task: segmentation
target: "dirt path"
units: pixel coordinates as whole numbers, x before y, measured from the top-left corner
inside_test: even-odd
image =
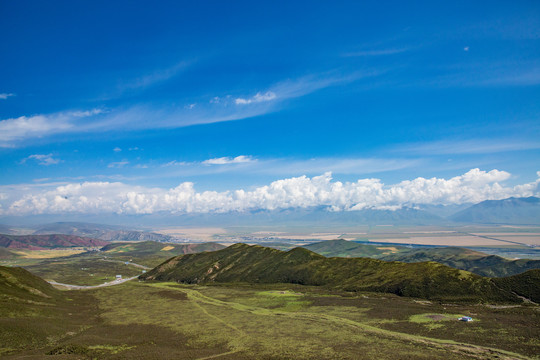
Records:
[[[119,280],[116,280],[109,282],[97,285],[90,286],[78,285],[59,283],[55,281],[48,281],[49,284],[56,286],[68,289],[69,290],[79,290],[92,289],[111,286],[122,284],[122,283],[133,280],[139,277],[141,275],[137,275],[132,277]]]

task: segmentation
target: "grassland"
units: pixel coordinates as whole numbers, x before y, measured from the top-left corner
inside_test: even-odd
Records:
[[[134,281],[113,287],[87,291],[51,292],[42,303],[18,303],[7,310],[6,302],[2,302],[0,323],[1,355],[7,359],[37,359],[46,358],[101,359],[210,359],[375,359],[516,359],[537,358],[540,351],[539,313],[537,306],[519,306],[494,309],[483,305],[446,304],[372,293],[355,294],[325,290],[318,287],[284,284],[262,285],[237,285],[225,284],[218,286],[182,285],[174,283],[142,283]],[[476,320],[472,323],[459,322],[453,317],[458,314],[471,315]],[[434,317],[422,322],[426,315],[442,315],[444,319]]]
[[[48,250],[24,250],[0,248],[0,265],[9,266],[22,266],[39,276],[48,280],[52,280],[62,283],[77,285],[98,285],[112,280],[118,273],[124,277],[129,277],[141,274],[142,270],[156,266],[167,259],[181,254],[221,249],[225,247],[217,243],[203,244],[167,244],[149,241],[148,242],[126,243],[112,243],[105,246],[99,251],[86,251],[81,248],[68,248]],[[133,264],[143,265],[141,267],[131,266]]]

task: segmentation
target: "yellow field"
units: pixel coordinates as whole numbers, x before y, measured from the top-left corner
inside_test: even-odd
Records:
[[[13,250],[14,253],[21,255],[25,258],[32,259],[41,259],[54,258],[68,256],[77,254],[87,251],[82,248],[72,248],[74,249],[50,250]]]

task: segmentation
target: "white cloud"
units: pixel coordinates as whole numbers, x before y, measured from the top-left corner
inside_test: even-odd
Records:
[[[360,179],[355,182],[346,182],[334,181],[330,173],[310,178],[305,176],[291,178],[275,181],[268,185],[249,190],[238,190],[218,192],[214,191],[197,192],[192,182],[185,182],[172,189],[150,188],[130,185],[118,182],[89,182],[68,184],[46,189],[41,186],[22,186],[17,188],[6,186],[0,186],[0,193],[9,195],[0,201],[0,215],[84,213],[150,214],[159,212],[180,213],[198,213],[240,211],[252,209],[274,209],[294,207],[328,206],[337,211],[369,208],[392,209],[420,204],[451,204],[474,203],[489,199],[501,199],[509,197],[538,196],[540,191],[540,178],[534,182],[513,186],[501,184],[511,176],[506,171],[492,170],[488,172],[474,168],[465,174],[448,179],[438,178],[418,178],[387,186],[375,178]]]
[[[112,162],[108,164],[108,168],[121,168],[129,164],[129,161],[125,160],[117,162]]]
[[[238,105],[243,105],[247,104],[265,102],[274,100],[277,97],[275,93],[271,91],[267,91],[266,93],[262,94],[259,92],[252,97],[247,99],[241,98],[236,98],[234,102]]]
[[[115,152],[120,152],[123,150],[121,148],[117,147],[116,147],[112,150]]]
[[[415,154],[449,155],[454,154],[484,154],[526,150],[540,149],[540,141],[533,141],[525,140],[519,141],[497,138],[499,139],[483,139],[461,140],[445,140],[414,144],[406,144],[398,147],[394,150],[401,153],[405,152]]]
[[[60,112],[52,114],[44,114],[0,120],[0,147],[12,147],[21,141],[63,133],[92,132],[114,131],[120,129],[124,131],[150,129],[175,128],[245,119],[267,114],[279,110],[279,106],[284,100],[303,96],[328,87],[349,83],[366,77],[378,75],[374,73],[357,73],[342,75],[334,73],[329,73],[307,76],[293,80],[288,80],[274,84],[266,92],[259,92],[253,96],[245,98],[241,97],[235,99],[230,94],[222,97],[216,96],[206,104],[188,109],[174,105],[167,107],[156,107],[149,104],[144,104],[125,109],[112,109],[100,117],[95,116],[105,112],[101,110]],[[251,106],[230,106],[234,104]],[[79,120],[86,117],[90,118],[85,121]]]
[[[174,77],[187,68],[191,63],[182,61],[168,68],[164,69],[157,70],[149,74],[140,77],[130,82],[123,84],[120,88],[121,90],[132,89],[145,88],[153,85],[158,83],[166,81]]]
[[[23,116],[15,118],[0,120],[0,147],[8,147],[13,146],[15,142],[26,139],[32,138],[36,138],[64,132],[74,131],[77,119],[93,116],[102,113],[98,108],[90,111],[86,111],[64,112],[46,115]]]
[[[467,52],[468,52],[470,48],[471,47],[467,46],[462,49]]]
[[[249,156],[239,155],[241,156],[233,157],[235,158],[227,157],[215,158],[206,160],[202,162],[202,164],[207,165],[223,165],[228,164],[243,163],[247,163],[256,161],[256,160]]]
[[[53,158],[52,154],[33,154],[22,160],[21,163],[25,163],[28,160],[33,160],[37,161],[39,165],[43,165],[47,166],[60,163],[61,161],[62,160]]]
[[[15,94],[11,93],[0,93],[0,98],[1,100],[5,100],[9,97],[15,96]]]

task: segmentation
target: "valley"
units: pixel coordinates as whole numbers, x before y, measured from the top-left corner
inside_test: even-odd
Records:
[[[9,281],[16,277],[20,291],[3,293],[0,323],[1,355],[7,359],[28,359],[53,358],[106,359],[141,358],[235,359],[266,358],[330,359],[338,357],[345,359],[492,359],[522,359],[535,358],[540,350],[537,307],[525,305],[492,307],[488,304],[443,303],[368,292],[355,293],[325,290],[318,287],[289,284],[254,284],[190,285],[133,281],[111,287],[90,290],[60,291],[50,288],[29,275],[10,273]],[[474,321],[467,324],[456,319],[463,315],[473,316]],[[5,287],[6,272],[14,271],[1,268],[1,285]]]
[[[155,234],[173,237],[173,242],[151,241],[88,240],[82,245],[73,234],[69,243],[64,236],[33,234],[27,230],[22,238],[12,234],[0,254],[0,357],[8,359],[39,359],[43,358],[102,359],[282,359],[294,357],[300,359],[539,359],[540,348],[539,307],[540,262],[535,240],[540,232],[538,227],[469,226],[465,227],[399,226],[363,226],[337,229],[272,228],[210,228],[155,230]],[[443,247],[445,243],[458,244],[463,235],[478,242],[463,247]],[[86,229],[84,234],[100,229],[98,225],[86,226],[79,222],[77,229]],[[512,240],[487,246],[483,241]],[[458,321],[463,316],[471,316],[472,322]],[[42,236],[48,236],[47,246],[43,246]],[[528,247],[523,239],[534,239]],[[518,260],[510,254],[522,254]]]

